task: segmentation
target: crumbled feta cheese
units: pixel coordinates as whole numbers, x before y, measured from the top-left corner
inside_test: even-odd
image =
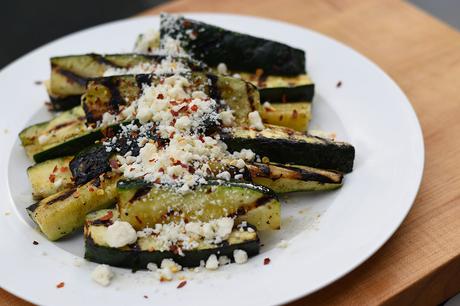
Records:
[[[218,114],[219,118],[222,122],[223,126],[229,127],[233,125],[234,123],[235,118],[233,115],[233,111],[229,110],[225,111],[223,111]]]
[[[228,74],[228,70],[226,64],[224,63],[219,63],[217,66],[217,70],[219,74],[225,75]]]
[[[93,271],[91,275],[92,279],[97,283],[102,286],[107,286],[110,284],[111,280],[114,276],[114,275],[109,265],[101,264],[96,267]]]
[[[250,127],[251,128],[253,128],[257,130],[263,130],[265,127],[262,122],[262,120],[258,111],[254,111],[250,113],[249,112],[248,116]]]
[[[278,248],[287,248],[289,244],[288,241],[284,240],[281,240],[277,245]]]
[[[154,272],[158,270],[158,266],[154,263],[148,263],[147,265],[147,269],[152,272]]]
[[[238,249],[236,250],[234,250],[233,254],[235,262],[238,264],[242,264],[247,262],[248,258],[246,251]]]
[[[220,256],[219,259],[219,266],[221,266],[226,265],[231,263],[231,260],[226,256]]]
[[[219,265],[219,262],[215,254],[211,254],[213,255],[210,255],[206,262],[206,266],[205,264],[206,269],[210,270],[214,270],[218,269]]]
[[[218,179],[229,180],[231,179],[231,174],[227,171],[223,171],[225,172],[222,172],[216,175],[216,176]]]
[[[53,184],[56,188],[58,188],[62,186],[63,180],[64,179],[60,178],[56,180],[55,180]]]
[[[38,138],[39,145],[40,144],[42,144],[48,141],[49,137],[48,135],[42,134],[44,135],[40,135]]]
[[[116,220],[113,224],[108,227],[105,235],[105,239],[107,243],[110,247],[118,248],[136,242],[137,236],[136,232],[129,222],[122,221]]]

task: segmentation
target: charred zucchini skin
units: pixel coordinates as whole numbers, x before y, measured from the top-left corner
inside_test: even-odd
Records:
[[[81,186],[72,188],[58,193],[48,197],[35,204],[28,207],[27,211],[32,219],[49,240],[57,240],[65,236],[82,227],[84,223],[86,215],[90,212],[110,207],[115,203],[117,194],[116,185],[120,175],[109,172]]]
[[[200,266],[200,261],[206,261],[212,253],[218,256],[226,256],[233,261],[233,251],[237,249],[246,251],[249,257],[255,256],[259,253],[260,247],[259,237],[255,231],[250,233],[246,231],[242,233],[236,230],[231,234],[232,238],[220,244],[205,248],[199,248],[195,250],[183,250],[184,256],[182,256],[170,251],[159,251],[143,249],[139,242],[120,248],[112,248],[100,243],[93,237],[95,228],[100,227],[109,227],[117,218],[117,212],[114,210],[103,210],[95,213],[100,213],[100,218],[94,219],[90,216],[86,220],[84,229],[85,239],[85,258],[90,261],[108,265],[132,269],[133,271],[145,269],[149,263],[156,263],[159,267],[163,259],[170,259],[184,267],[193,267]],[[106,216],[112,216],[110,220]]]
[[[276,102],[291,102],[308,101],[312,101],[314,96],[315,89],[314,84],[310,84],[306,85],[297,86],[289,87],[275,87],[259,88],[260,97],[261,101]]]
[[[105,71],[109,68],[129,68],[141,63],[160,63],[167,55],[156,55],[131,53],[123,54],[112,54],[104,55],[91,53],[89,54],[54,57],[50,58],[51,66],[51,75],[49,91],[50,99],[54,110],[65,110],[80,104],[81,96],[85,91],[85,87],[88,80],[98,77],[102,77]],[[183,57],[174,57],[175,60],[182,62],[188,66],[193,71],[203,71],[206,67],[204,64],[194,60]]]
[[[139,230],[153,225],[157,223],[167,223],[177,221],[179,216],[173,212],[177,212],[189,220],[206,221],[217,218],[233,216],[252,224],[260,230],[271,229],[278,229],[280,225],[280,204],[278,198],[274,192],[265,187],[243,182],[236,182],[208,181],[208,185],[201,185],[191,192],[184,194],[180,194],[173,188],[151,184],[140,180],[123,181],[118,182],[118,208],[121,220],[129,222],[135,228]]]
[[[256,131],[245,128],[235,128],[229,132],[222,133],[221,138],[227,145],[229,151],[239,151],[243,149],[250,149],[262,157],[267,157],[270,161],[285,164],[294,164],[307,166],[322,169],[332,170],[347,173],[352,172],[355,154],[355,150],[353,146],[347,143],[334,141],[297,132],[291,129],[272,126],[268,126],[264,131]]]
[[[182,47],[193,56],[211,66],[216,66],[223,61],[229,69],[236,71],[245,71],[254,72],[258,69],[262,69],[266,74],[290,75],[305,74],[305,54],[303,50],[294,48],[281,43],[227,30],[222,28],[182,17],[174,17],[164,13],[161,17],[160,26],[161,43],[163,43],[164,37],[169,36],[174,39],[180,38]]]
[[[269,164],[257,163],[252,163],[254,164],[247,165],[252,181],[256,184],[267,187],[278,193],[282,193],[306,191],[322,191],[335,189],[341,187],[343,183],[343,174],[335,171],[329,171],[296,165]]]
[[[102,119],[103,114],[108,111],[117,114],[122,106],[128,105],[142,94],[142,87],[145,85],[158,84],[163,78],[154,75],[146,74],[132,75],[116,76],[94,79],[88,83],[86,92],[81,99],[88,123],[94,123]],[[255,86],[242,80],[225,76],[219,76],[198,72],[194,72],[187,76],[192,86],[207,93],[209,97],[218,100],[222,99],[226,101],[228,106],[233,110],[237,122],[244,123],[247,121],[247,113],[260,109],[260,101],[259,94]]]

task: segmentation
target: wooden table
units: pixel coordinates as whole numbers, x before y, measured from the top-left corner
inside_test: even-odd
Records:
[[[437,305],[460,291],[460,34],[456,31],[406,2],[395,0],[245,0],[223,1],[213,0],[191,1],[184,0],[172,2],[150,10],[145,14],[156,14],[162,11],[175,12],[197,11],[234,13],[260,16],[283,20],[310,28],[340,40],[368,57],[379,65],[394,78],[408,96],[419,117],[424,133],[426,152],[426,164],[423,182],[414,206],[404,223],[391,239],[372,257],[358,268],[337,282],[317,292],[290,305],[346,304],[363,305],[383,304],[394,305]],[[31,305],[3,291],[0,291],[0,305]]]

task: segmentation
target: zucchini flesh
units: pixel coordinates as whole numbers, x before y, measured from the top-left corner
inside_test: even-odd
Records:
[[[54,57],[50,59],[51,65],[51,75],[48,90],[54,110],[61,110],[68,109],[77,105],[80,103],[80,97],[85,91],[87,81],[92,78],[102,77],[109,68],[124,69],[128,69],[142,63],[154,64],[158,64],[168,56],[164,55],[138,54],[115,54],[103,55],[91,53],[91,54],[65,56],[59,57]],[[174,62],[179,62],[187,66],[193,71],[200,71],[206,69],[203,64],[193,60],[182,57],[172,57]]]
[[[262,157],[267,157],[270,161],[285,164],[295,164],[347,173],[352,171],[354,162],[355,150],[352,145],[344,142],[338,142],[327,139],[298,132],[288,128],[267,125],[264,130],[258,131],[242,127],[236,127],[228,132],[223,132],[221,136],[222,140],[227,144],[229,151],[239,151],[243,149],[250,149]]]
[[[156,239],[154,235],[140,238],[133,244],[119,248],[110,248],[105,239],[105,234],[108,228],[114,221],[118,219],[118,212],[115,210],[103,210],[88,215],[84,226],[85,246],[85,258],[90,261],[120,267],[129,268],[135,271],[141,269],[146,269],[149,263],[156,263],[159,267],[163,259],[171,259],[183,267],[193,267],[200,266],[200,261],[206,261],[212,253],[218,256],[226,256],[233,261],[233,251],[237,249],[245,250],[249,257],[257,255],[260,249],[260,245],[258,235],[254,230],[248,231],[246,226],[243,231],[237,230],[233,230],[227,240],[219,244],[212,244],[201,241],[196,248],[189,250],[184,250],[182,256],[172,251],[163,251],[155,250]]]
[[[343,174],[335,171],[328,171],[304,166],[294,165],[268,164],[255,163],[247,166],[253,183],[267,187],[278,193],[283,193],[305,191],[320,191],[336,189],[342,186],[343,182]]]
[[[86,94],[82,98],[82,103],[89,123],[94,123],[102,119],[103,114],[108,111],[115,113],[120,112],[120,106],[129,105],[142,94],[142,89],[143,85],[158,84],[163,78],[153,75],[140,74],[138,75],[131,75],[117,76],[95,79],[88,83]],[[198,90],[202,90],[215,100],[225,100],[228,106],[234,111],[235,121],[241,124],[246,123],[248,113],[260,108],[259,95],[257,89],[251,84],[239,79],[225,76],[218,76],[198,72],[194,72],[188,77],[192,86]]]
[[[304,74],[293,76],[269,75],[257,73],[251,74],[252,73],[239,72],[240,77],[244,80],[252,83],[258,88],[260,95],[260,100],[263,102],[288,102],[309,101],[313,101],[314,92],[315,88],[314,84],[308,75]]]
[[[111,172],[103,175],[81,186],[72,188],[58,193],[48,197],[28,207],[27,210],[32,219],[39,227],[49,240],[57,240],[69,234],[83,226],[87,214],[94,211],[110,207],[116,202],[116,184],[119,179],[119,175]]]
[[[65,157],[49,160],[42,163],[36,164],[28,168],[27,171],[28,177],[32,187],[32,194],[35,199],[41,199],[52,195],[63,190],[71,188],[74,184],[72,178],[72,174],[70,171],[69,164],[73,157],[66,156]]]
[[[281,43],[227,30],[222,28],[179,16],[174,16],[162,13],[160,23],[160,45],[166,44],[165,38],[168,37],[179,40],[182,47],[195,58],[201,60],[210,66],[216,67],[219,63],[224,62],[230,70],[254,72],[258,69],[262,69],[266,74],[291,75],[305,74],[305,54],[303,50],[294,48]]]
[[[20,140],[25,149],[28,156],[32,157],[36,154],[53,146],[73,137],[89,132],[85,124],[85,113],[81,107],[76,107],[72,109],[64,112],[49,121],[29,126],[19,133]]]
[[[220,183],[210,182],[206,185],[200,185],[194,190],[184,194],[178,193],[176,189],[147,183],[142,181],[119,181],[118,186],[118,207],[120,214],[120,219],[128,222],[137,230],[153,226],[158,223],[176,222],[183,218],[192,221],[207,221],[218,218],[230,216],[235,216],[240,220],[245,220],[260,230],[280,228],[280,204],[275,194],[269,189],[264,187],[242,182],[226,182]]]
[[[270,107],[262,107],[260,114],[263,122],[273,125],[283,126],[286,127],[291,128],[297,131],[304,132],[308,130],[308,126],[311,119],[311,102],[299,102],[295,103],[272,103]]]

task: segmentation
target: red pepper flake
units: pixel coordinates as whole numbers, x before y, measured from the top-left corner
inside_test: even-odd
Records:
[[[109,163],[112,169],[118,169],[119,167],[119,165],[117,161],[115,160],[110,160]]]
[[[157,99],[164,99],[164,95],[161,93],[160,92],[157,96]]]
[[[56,287],[57,288],[59,289],[64,287],[65,285],[65,283],[63,282],[61,282],[57,284]]]
[[[178,102],[177,102],[173,100],[169,102],[170,104],[175,106],[178,105]]]
[[[142,224],[142,220],[137,216],[135,216],[136,220],[141,224]]]
[[[342,85],[342,81],[338,81],[338,83],[336,85],[337,88],[340,88]]]
[[[94,188],[90,186],[88,189],[90,192],[94,192],[95,191]]]
[[[195,105],[193,105],[189,108],[194,112],[196,112],[198,110],[198,106],[194,104]]]
[[[201,142],[204,143],[205,141],[204,142],[204,137],[205,136],[201,135],[198,137]]]
[[[54,174],[50,174],[49,179],[50,182],[53,183],[55,182],[56,176]]]
[[[295,119],[298,117],[298,112],[295,108],[292,113],[292,118]]]
[[[34,240],[33,243],[33,245],[38,245],[39,243],[38,242]]]
[[[171,139],[174,137],[175,133],[176,132],[172,132],[169,136],[170,140]]]
[[[176,118],[173,118],[170,124],[170,126],[174,126],[176,122]]]
[[[163,84],[164,82],[164,78],[161,78],[159,81],[160,84]]]
[[[188,281],[184,280],[180,282],[177,287],[179,289],[184,287],[187,283],[187,282]]]
[[[64,173],[68,171],[68,167],[61,167],[60,169],[61,173]]]
[[[113,216],[113,212],[111,211],[110,210],[107,214],[99,219],[101,221],[105,221],[110,220]]]
[[[183,111],[187,111],[188,109],[188,105],[186,105],[182,106],[178,111],[180,112]]]
[[[58,169],[57,164],[53,169],[52,173],[58,172],[57,171]]]
[[[179,112],[172,110],[170,110],[170,113],[174,116],[178,116],[179,114]]]
[[[169,249],[169,251],[176,255],[179,254],[179,247],[176,245],[171,245]]]
[[[264,265],[268,265],[271,261],[270,258],[266,257],[268,258],[265,258],[263,263]]]
[[[160,167],[158,171],[160,172],[163,173],[165,172],[164,168],[161,167],[161,169]]]

